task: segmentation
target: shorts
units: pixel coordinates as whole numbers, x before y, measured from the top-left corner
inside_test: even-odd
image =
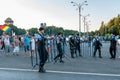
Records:
[[[15,46],[14,51],[13,49],[14,54],[16,51],[18,54],[19,50],[19,46]]]
[[[30,51],[30,46],[26,45],[28,46],[24,46],[24,50],[25,52]]]

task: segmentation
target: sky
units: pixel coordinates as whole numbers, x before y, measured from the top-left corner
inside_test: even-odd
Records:
[[[23,28],[27,29],[35,27],[39,28],[40,27],[40,23],[46,23],[48,27],[49,26],[53,26],[52,25],[60,27],[63,27],[64,29],[79,30],[79,26],[78,22],[79,19],[78,10],[76,6],[73,6],[73,4],[71,4],[71,1],[73,1],[77,3],[81,3],[85,1],[83,0],[0,0],[0,23],[1,25],[4,24],[4,20],[9,17],[13,19],[14,23],[14,25],[18,27],[19,28]],[[85,15],[89,14],[91,15],[86,18],[86,21],[90,21],[89,24],[89,31],[91,31],[98,30],[100,27],[101,21],[103,21],[106,23],[111,19],[119,14],[120,14],[120,5],[119,7],[120,0],[87,0],[87,2],[88,6],[82,6],[82,10],[81,15],[83,16],[87,16]],[[83,22],[83,18],[81,19],[82,21],[81,30],[84,31]]]

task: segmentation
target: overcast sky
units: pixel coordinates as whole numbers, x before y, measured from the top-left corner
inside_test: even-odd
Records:
[[[78,20],[78,10],[76,10],[76,7],[72,6],[71,1],[78,2],[82,2],[85,0],[0,0],[0,20],[0,24],[4,24],[4,20],[8,17],[12,18],[14,21],[14,25],[15,25],[20,28],[24,28],[26,29],[34,27],[38,27],[39,29],[40,23],[47,23],[48,26],[53,25],[57,26],[62,27],[65,29],[70,29],[77,30],[79,29]],[[120,4],[119,6],[120,0],[88,0],[88,6],[83,6],[82,15],[84,15],[91,14],[89,15],[91,16],[87,17],[87,21],[91,20],[90,25],[90,30],[94,30],[99,29],[101,22],[101,21],[105,21],[106,24],[110,19],[111,19],[119,14],[120,14]],[[82,26],[82,32],[83,30],[83,25]],[[81,22],[83,23],[83,21]]]

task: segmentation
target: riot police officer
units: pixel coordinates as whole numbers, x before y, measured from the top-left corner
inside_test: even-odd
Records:
[[[109,49],[111,57],[110,59],[115,59],[116,57],[116,50],[118,46],[117,41],[117,39],[115,35],[113,34],[112,33],[112,38],[110,40],[110,49]]]
[[[59,57],[60,59],[60,63],[64,63],[64,61],[62,59],[63,54],[62,45],[62,33],[58,33],[58,35],[56,39],[57,48],[58,52],[58,54],[54,59],[55,62],[53,63],[56,63]]]
[[[72,58],[74,58],[75,50],[75,37],[72,35],[74,34],[72,34],[69,40],[70,49],[71,57]]]
[[[96,57],[96,53],[98,49],[99,52],[99,58],[102,58],[101,54],[101,50],[102,44],[100,41],[98,36],[96,36],[96,39],[95,37],[93,42],[94,50],[93,57]]]
[[[75,38],[75,48],[76,46],[75,50],[75,54],[77,54],[77,50],[78,50],[80,58],[81,57],[82,57],[80,49],[80,43],[81,41],[78,33],[77,36]]]
[[[48,58],[48,53],[45,47],[45,39],[43,35],[44,31],[44,28],[40,27],[42,28],[39,28],[39,33],[37,37],[38,41],[38,47],[39,59],[40,63],[39,61],[39,72],[45,72],[44,66],[46,61]]]

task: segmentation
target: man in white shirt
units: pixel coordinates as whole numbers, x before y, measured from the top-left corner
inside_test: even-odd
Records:
[[[5,46],[5,52],[8,57],[8,53],[10,53],[10,40],[8,35],[7,34],[4,40]]]

